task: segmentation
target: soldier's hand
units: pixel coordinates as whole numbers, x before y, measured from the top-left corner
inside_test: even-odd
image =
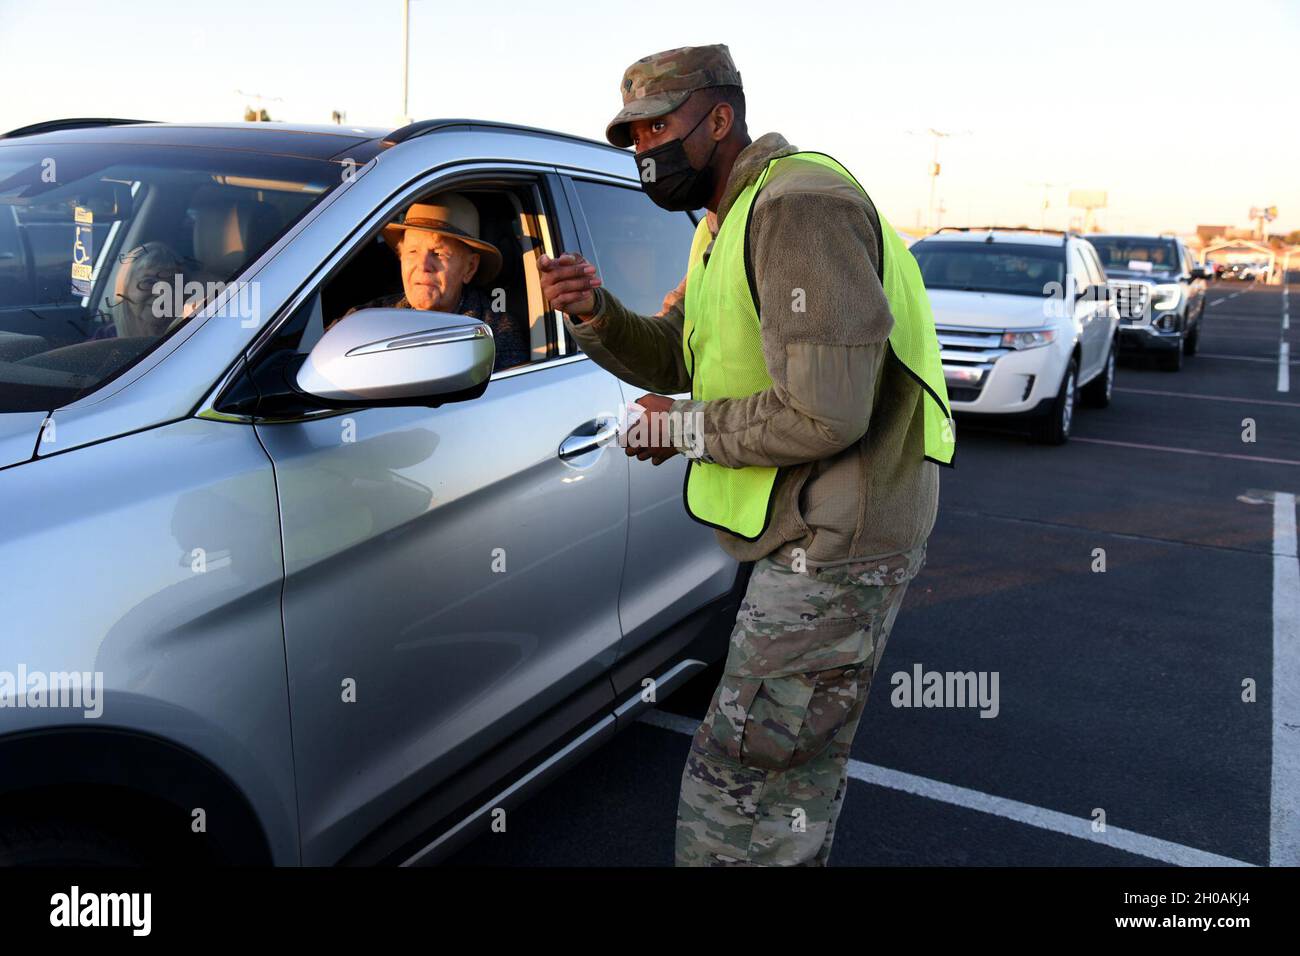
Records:
[[[553,259],[543,254],[538,261],[542,293],[549,306],[571,315],[586,316],[595,311],[595,301],[594,290],[602,284],[594,266],[579,254],[565,253]]]
[[[671,444],[654,444],[651,439],[671,440],[671,423],[666,419],[674,400],[670,397],[647,394],[635,399],[646,411],[637,424],[631,427],[625,439],[625,451],[628,456],[644,461],[648,460],[657,466],[680,452]]]

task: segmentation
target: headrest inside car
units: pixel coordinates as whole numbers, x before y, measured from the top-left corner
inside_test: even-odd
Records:
[[[224,279],[245,263],[250,254],[260,249],[272,239],[281,226],[279,214],[270,204],[253,200],[237,200],[232,202],[210,202],[201,204],[195,208],[193,240],[195,258],[200,262],[204,271]]]

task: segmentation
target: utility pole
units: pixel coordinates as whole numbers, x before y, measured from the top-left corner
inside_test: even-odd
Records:
[[[947,138],[970,134],[970,130],[951,132],[928,128],[925,132],[911,130],[907,131],[912,135],[929,135],[934,137],[932,156],[929,174],[930,178],[928,232],[933,233],[936,229],[936,201],[937,179],[940,173],[939,150],[940,141]]]
[[[1046,229],[1046,213],[1050,205],[1049,198],[1049,191],[1051,188],[1068,185],[1068,184],[1045,182],[1031,183],[1030,185],[1043,187],[1043,197],[1040,212],[1040,230]]]
[[[409,124],[411,120],[409,110],[409,8],[410,0],[401,0],[402,8],[402,106],[401,116],[403,124]]]

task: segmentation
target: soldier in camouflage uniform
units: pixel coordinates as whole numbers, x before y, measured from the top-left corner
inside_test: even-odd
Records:
[[[722,679],[691,744],[681,783],[676,836],[677,865],[825,865],[845,796],[849,750],[908,584],[922,567],[937,507],[937,467],[925,459],[921,387],[889,355],[890,307],[878,277],[880,223],[871,201],[837,175],[812,163],[791,163],[769,177],[751,205],[752,291],[761,319],[762,351],[774,386],[753,395],[704,401],[666,397],[693,388],[682,356],[686,281],[667,294],[657,316],[637,315],[601,285],[593,266],[574,253],[540,261],[543,292],[588,356],[621,378],[652,393],[638,399],[650,415],[671,412],[702,423],[701,433],[682,434],[668,446],[626,450],[657,465],[678,453],[728,467],[778,467],[766,528],[753,540],[715,525],[720,545],[737,560],[756,562],[731,637]],[[739,75],[725,45],[669,50],[638,60],[623,75],[623,108],[606,129],[609,142],[644,152],[677,140],[693,170],[716,184],[706,201],[707,227],[715,241],[733,201],[775,159],[798,151],[773,132],[751,142],[745,128]],[[807,311],[791,313],[791,290],[807,295]]]
[[[683,777],[678,813],[676,848],[678,865],[824,865],[831,849],[836,820],[843,804],[850,747],[889,634],[914,568],[892,568],[863,562],[797,571],[787,550],[757,561],[733,631],[724,673],[706,715],[692,741]]]

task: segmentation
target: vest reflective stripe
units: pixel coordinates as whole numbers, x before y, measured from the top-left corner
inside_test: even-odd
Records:
[[[764,360],[759,317],[745,257],[747,228],[754,199],[777,163],[808,160],[835,170],[862,189],[850,172],[830,157],[819,153],[797,153],[771,161],[758,178],[738,195],[714,241],[706,266],[703,255],[711,239],[706,219],[698,223],[688,263],[682,338],[685,363],[692,380],[692,398],[699,400],[745,397],[772,386]],[[893,356],[922,388],[924,406],[925,459],[951,466],[955,442],[937,337],[927,295],[914,257],[877,209],[880,226],[881,280],[895,321],[888,341]],[[688,467],[684,491],[685,508],[694,520],[755,541],[767,529],[778,468],[757,466],[734,468],[692,460]]]

